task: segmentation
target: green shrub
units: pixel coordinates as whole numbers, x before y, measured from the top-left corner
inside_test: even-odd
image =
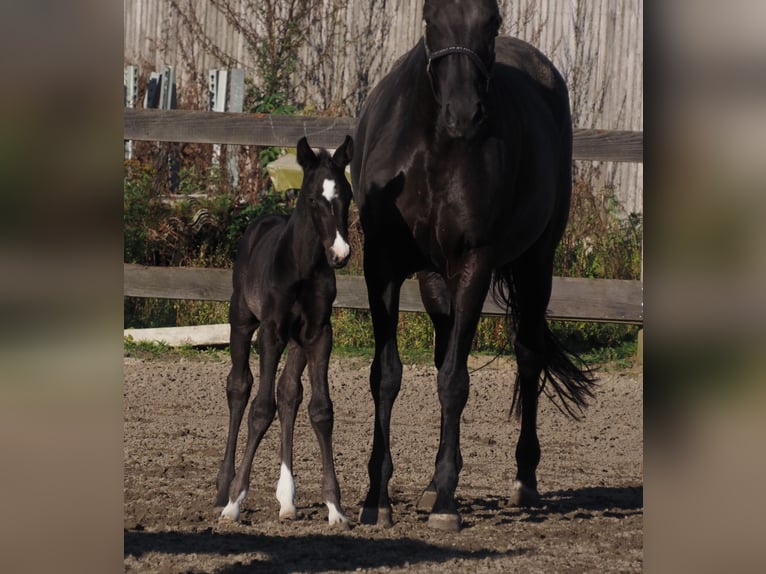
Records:
[[[192,161],[179,163],[177,194],[169,194],[167,174],[162,167],[168,162],[148,159],[125,162],[124,197],[124,256],[126,262],[153,265],[181,265],[231,268],[236,252],[236,246],[247,225],[260,214],[289,213],[294,206],[284,195],[273,191],[263,173],[259,177],[260,191],[246,199],[233,191],[220,170],[204,161]],[[601,190],[598,195],[581,178],[575,181],[569,224],[554,259],[554,274],[560,276],[632,279],[640,279],[641,263],[642,221],[639,215],[622,213],[611,190]],[[125,327],[146,327],[224,323],[228,320],[228,303],[125,298]],[[629,325],[574,322],[552,322],[551,329],[569,347],[579,352],[602,348],[623,349],[635,342],[638,327]],[[350,349],[374,347],[369,311],[344,309],[334,311],[335,346]],[[401,313],[398,332],[400,350],[432,353],[434,328],[425,314]],[[479,323],[473,345],[475,353],[511,353],[503,318],[483,316]],[[349,237],[353,253],[351,263],[341,273],[361,274],[363,241],[356,206],[351,207]],[[261,168],[279,152],[279,148],[265,148],[254,153]],[[266,107],[282,105],[277,98],[263,103]]]

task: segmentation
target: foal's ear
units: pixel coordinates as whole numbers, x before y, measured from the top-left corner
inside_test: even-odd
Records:
[[[305,169],[310,166],[315,164],[317,160],[317,157],[309,145],[305,136],[299,140],[297,147],[297,160],[300,166]]]
[[[343,143],[335,152],[332,159],[334,163],[335,163],[341,167],[344,167],[350,163],[353,155],[353,141],[351,136],[347,135]]]

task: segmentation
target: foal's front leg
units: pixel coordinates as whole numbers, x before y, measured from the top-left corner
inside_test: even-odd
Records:
[[[329,323],[321,327],[321,332],[313,345],[310,346],[308,354],[310,380],[312,388],[312,394],[309,406],[309,415],[312,426],[318,439],[322,461],[322,493],[328,509],[328,520],[330,525],[348,529],[348,520],[343,512],[341,504],[341,496],[334,465],[332,438],[334,422],[333,406],[329,392],[328,374],[329,358],[332,346],[332,331]]]
[[[279,359],[284,349],[285,345],[274,324],[264,322],[261,326],[258,333],[258,346],[260,358],[260,378],[258,391],[251,405],[248,418],[248,438],[242,462],[231,484],[229,492],[229,502],[222,511],[221,518],[239,521],[240,507],[247,493],[254,455],[258,446],[266,431],[273,421],[276,411],[276,405],[274,388],[277,368]]]
[[[306,364],[306,357],[300,346],[292,340],[288,346],[288,356],[278,384],[277,395],[278,414],[280,422],[281,432],[280,457],[281,461],[280,470],[280,476],[276,492],[276,497],[280,504],[279,519],[296,520],[297,512],[294,502],[295,496],[295,486],[293,474],[293,446],[295,422],[303,391],[301,376]]]

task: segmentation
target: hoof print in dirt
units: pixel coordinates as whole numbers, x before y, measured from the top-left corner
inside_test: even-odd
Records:
[[[416,509],[419,511],[430,512],[433,508],[434,504],[436,500],[436,491],[427,489],[423,493],[417,505]]]

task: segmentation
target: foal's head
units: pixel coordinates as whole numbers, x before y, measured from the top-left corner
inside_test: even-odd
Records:
[[[352,194],[350,185],[345,175],[345,168],[351,161],[353,150],[352,138],[348,135],[344,142],[332,156],[324,149],[315,155],[304,136],[297,144],[297,159],[304,173],[299,202],[303,203],[308,208],[317,233],[324,248],[328,263],[334,268],[341,268],[349,261],[350,249],[348,242],[348,212]]]
[[[470,139],[475,135],[486,117],[486,102],[492,70],[495,59],[495,39],[502,21],[496,0],[480,0],[464,1],[425,0],[423,15],[425,23],[424,42],[428,60],[427,69],[434,96],[439,105],[439,125],[449,137]]]

